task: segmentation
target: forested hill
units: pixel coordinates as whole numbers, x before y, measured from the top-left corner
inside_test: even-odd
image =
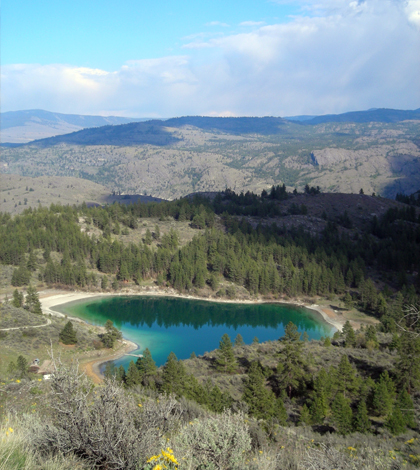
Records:
[[[140,202],[126,206],[115,204],[104,207],[65,207],[54,205],[49,209],[26,210],[23,214],[12,218],[9,214],[2,214],[0,229],[0,260],[3,265],[15,266],[11,280],[13,286],[27,285],[35,272],[38,279],[49,285],[66,285],[85,288],[118,290],[123,286],[140,284],[153,279],[157,284],[171,286],[181,292],[203,292],[208,296],[252,298],[259,295],[275,299],[300,296],[338,296],[349,305],[355,304],[380,318],[386,331],[392,331],[402,315],[405,303],[418,304],[420,253],[420,213],[417,207],[396,203],[380,216],[373,214],[361,221],[357,215],[372,198],[367,196],[361,199],[354,213],[346,210],[339,214],[326,210],[319,216],[282,187],[278,186],[260,196],[254,194],[238,195],[229,190],[218,194],[213,200],[197,197],[191,200],[144,204]],[[307,187],[307,197],[316,199],[320,196],[317,189]]]
[[[315,212],[317,204],[329,201],[317,188],[306,186],[305,195],[288,193],[285,186],[276,186],[259,194],[225,191],[208,198],[197,196],[170,202],[93,207],[52,205],[48,208],[26,209],[21,215],[0,214],[0,243],[1,282],[10,281],[17,310],[23,303],[22,286],[28,291],[24,306],[31,312],[28,297],[37,298],[33,285],[84,289],[95,292],[123,293],[158,285],[207,299],[290,300],[302,299],[311,304],[327,300],[357,320],[361,311],[376,318],[356,332],[349,321],[332,337],[313,342],[291,322],[285,327],[285,335],[277,341],[245,345],[239,333],[233,344],[227,333],[221,337],[218,350],[180,362],[173,352],[158,370],[149,349],[126,369],[108,364],[104,373],[110,380],[95,388],[82,373],[61,364],[49,384],[32,386],[23,355],[8,368],[14,376],[3,379],[0,397],[7,397],[5,409],[17,410],[9,419],[30,408],[34,440],[25,441],[24,452],[35,448],[41,457],[63,455],[70,459],[76,435],[79,459],[93,462],[91,468],[137,469],[159,461],[169,465],[175,455],[190,468],[203,468],[212,454],[218,468],[283,469],[308,468],[307,455],[313,468],[382,470],[400,468],[415,470],[419,464],[420,342],[420,273],[420,211],[414,199],[407,204],[391,201],[388,208],[381,198],[359,194],[355,209],[338,213],[326,207],[319,218]],[[107,333],[91,345],[96,349],[106,347],[117,332],[109,321],[105,324]],[[21,421],[8,422],[4,429],[23,427]],[[21,341],[34,334],[29,329],[18,334]],[[35,395],[43,395],[43,407],[36,407]],[[8,331],[0,331],[0,344],[7,339]],[[194,467],[187,459],[203,459]],[[368,215],[373,206],[385,209]],[[162,452],[162,435],[168,448]],[[321,230],[312,230],[316,222]],[[114,455],[121,459],[114,465]],[[318,203],[308,204],[309,197]]]

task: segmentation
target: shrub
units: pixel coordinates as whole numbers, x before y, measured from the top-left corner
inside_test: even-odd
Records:
[[[242,469],[243,467],[246,452],[249,452],[251,448],[251,439],[248,430],[248,426],[242,413],[234,414],[230,411],[226,411],[219,415],[193,421],[186,425],[175,438],[174,444],[177,449],[177,455],[183,455],[185,459],[191,461],[192,468],[209,469]]]
[[[173,397],[161,397],[157,400],[149,400],[142,404],[136,404],[133,399],[126,394],[122,386],[114,380],[107,380],[103,386],[94,389],[90,381],[84,374],[80,374],[76,365],[68,367],[59,364],[52,376],[51,383],[51,391],[48,398],[48,406],[51,411],[51,419],[33,424],[30,435],[32,445],[45,456],[54,453],[72,453],[81,458],[88,464],[97,468],[113,470],[138,468],[138,464],[145,464],[148,457],[160,451],[163,434],[172,431],[179,418],[180,409]]]

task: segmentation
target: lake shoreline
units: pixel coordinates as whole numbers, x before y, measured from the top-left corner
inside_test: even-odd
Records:
[[[97,299],[109,297],[122,297],[135,296],[142,297],[146,296],[161,297],[167,297],[192,300],[198,300],[219,303],[242,304],[276,304],[291,305],[308,309],[316,312],[321,316],[324,321],[340,331],[344,324],[346,318],[339,318],[333,310],[316,304],[308,304],[303,302],[298,299],[293,300],[265,300],[261,299],[249,300],[245,300],[215,299],[183,294],[178,293],[172,289],[161,289],[149,288],[142,291],[137,291],[129,289],[123,292],[117,293],[112,293],[77,291],[69,291],[53,289],[39,292],[39,296],[42,309],[44,314],[67,318],[73,321],[87,323],[87,322],[77,317],[67,316],[54,308],[70,303],[92,299]],[[90,358],[81,363],[81,368],[97,384],[102,382],[104,377],[100,370],[102,365],[107,362],[119,359],[133,351],[140,349],[142,346],[124,338],[122,346],[116,351],[94,359]]]
[[[147,290],[140,291],[129,289],[119,293],[75,291],[59,291],[57,294],[55,290],[49,291],[43,291],[39,292],[39,296],[43,313],[61,317],[65,315],[52,309],[61,305],[77,301],[86,300],[92,298],[117,297],[122,296],[126,297],[131,296],[145,296],[170,297],[191,300],[198,300],[217,303],[244,304],[252,305],[255,304],[278,304],[291,305],[306,308],[315,311],[320,314],[324,321],[340,331],[341,331],[346,320],[345,315],[340,319],[332,309],[315,304],[308,304],[298,299],[290,300],[269,300],[257,299],[253,300],[233,299],[234,300],[209,298],[184,294],[180,294],[172,289],[155,289],[150,288]],[[76,317],[67,317],[83,323],[84,321]]]

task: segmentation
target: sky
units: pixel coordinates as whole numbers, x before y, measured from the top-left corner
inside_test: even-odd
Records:
[[[420,0],[123,0],[1,0],[1,112],[38,108],[63,113],[146,117],[169,117],[191,115],[227,116],[272,116],[315,115],[376,108],[416,109],[420,107]]]

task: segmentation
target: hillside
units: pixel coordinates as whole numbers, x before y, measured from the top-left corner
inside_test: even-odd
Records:
[[[86,179],[106,187],[110,191],[120,191],[131,194],[146,194],[165,199],[174,199],[196,191],[219,191],[228,187],[238,192],[249,191],[260,192],[274,184],[286,184],[290,191],[295,187],[302,190],[305,184],[319,186],[323,192],[358,193],[362,187],[366,195],[374,193],[393,198],[398,193],[411,194],[420,188],[420,119],[395,122],[333,122],[310,125],[287,121],[280,118],[228,118],[186,117],[167,120],[94,128],[35,142],[16,148],[3,149],[2,154],[2,172],[24,176],[70,176]],[[396,112],[401,117],[406,117],[408,112]]]
[[[179,470],[204,468],[289,470],[316,468],[348,470],[416,469],[419,461],[420,345],[418,316],[420,251],[419,246],[420,209],[403,203],[360,194],[319,194],[316,188],[307,188],[304,194],[289,194],[281,185],[262,195],[236,194],[230,189],[206,199],[197,195],[171,202],[87,207],[50,206],[16,215],[0,214],[0,254],[2,290],[16,301],[31,283],[55,296],[57,288],[93,294],[175,294],[221,300],[282,301],[307,303],[345,326],[332,337],[313,341],[290,322],[281,340],[244,345],[240,334],[234,340],[223,334],[217,350],[180,362],[172,352],[163,367],[157,369],[149,349],[126,369],[109,365],[104,369],[109,381],[96,385],[77,370],[76,358],[85,362],[86,371],[93,362],[112,360],[101,346],[109,341],[95,329],[81,323],[74,326],[80,342],[75,347],[56,344],[66,320],[37,316],[32,301],[34,291],[25,299],[25,309],[11,306],[5,298],[0,307],[0,344],[6,353],[0,359],[0,429],[5,443],[0,450],[0,466],[12,458],[33,463],[9,468],[39,468],[55,456],[57,469],[149,469],[149,462],[176,463]],[[49,383],[26,372],[24,359],[45,358],[48,339],[53,339],[55,356],[62,353]],[[119,321],[130,324],[129,316],[118,310]],[[213,455],[214,467],[208,467],[209,455]],[[90,348],[95,358],[85,355]]]
[[[86,115],[66,114],[37,110],[12,111],[1,113],[0,117],[1,125],[1,143],[25,143],[33,140],[45,138],[68,133],[80,130],[84,128],[97,127],[108,125],[124,124],[135,121],[142,121],[147,119],[130,118],[111,116],[94,116]]]

